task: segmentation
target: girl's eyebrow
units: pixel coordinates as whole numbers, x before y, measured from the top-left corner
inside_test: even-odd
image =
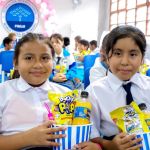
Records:
[[[114,50],[122,51],[123,50],[119,48],[115,48],[111,50],[115,51]]]
[[[132,49],[129,51],[135,52],[139,52],[141,50],[137,49]]]

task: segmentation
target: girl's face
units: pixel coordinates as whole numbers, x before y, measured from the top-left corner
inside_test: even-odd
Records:
[[[53,48],[56,54],[60,54],[62,50],[63,46],[63,42],[59,39],[52,37],[50,41],[51,45]]]
[[[143,57],[141,52],[138,46],[132,38],[130,38],[126,37],[128,38],[119,39],[116,43],[113,48],[113,51],[110,51],[109,54],[108,58],[108,62],[110,69],[114,75],[115,74],[120,80],[129,80],[137,71],[138,73],[139,68],[142,63]]]
[[[79,52],[83,52],[81,51],[86,50],[88,49],[87,46],[83,45],[84,44],[79,43],[78,48]]]
[[[50,48],[46,44],[41,41],[30,41],[32,42],[27,42],[23,44],[20,48],[20,53],[18,59],[18,64],[15,65],[16,69],[20,72],[19,73],[26,82],[33,86],[38,86],[44,83],[48,78],[52,70],[52,59],[51,52]]]

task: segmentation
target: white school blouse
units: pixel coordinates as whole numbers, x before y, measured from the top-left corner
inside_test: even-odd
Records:
[[[61,93],[69,91],[70,90],[66,88],[55,83],[50,82],[47,80],[44,84],[39,87],[34,87],[30,86],[27,82],[20,77],[19,79],[10,80],[0,84],[0,134],[7,135],[13,134],[18,132],[25,131],[43,123],[46,119],[47,115],[47,111],[45,107],[44,106],[44,102],[49,102],[47,103],[53,104],[49,101],[48,96],[48,90],[51,90],[56,92]]]
[[[92,105],[91,121],[93,122],[93,126],[91,134],[91,138],[94,138],[102,136],[110,136],[118,134],[119,132],[116,126],[113,122],[111,118],[109,113],[115,109],[119,107],[127,105],[126,104],[126,93],[122,86],[123,82],[123,81],[120,80],[110,72],[108,72],[108,76],[107,76],[92,83],[87,89],[90,95],[89,100],[91,101]],[[139,104],[143,102],[147,104],[147,106],[150,111],[150,77],[147,77],[138,73],[136,73],[128,82],[132,81],[132,85],[131,90],[133,97],[134,101],[136,101],[138,105]]]

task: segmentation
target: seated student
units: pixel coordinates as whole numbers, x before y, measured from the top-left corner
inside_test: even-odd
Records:
[[[75,43],[75,46],[74,51],[77,52],[78,51],[78,47],[79,43],[82,38],[81,36],[77,35],[74,39]]]
[[[0,51],[4,51],[7,50],[5,51],[9,50],[13,50],[14,44],[13,45],[13,40],[8,37],[6,37],[3,39],[3,43],[4,47],[0,49]]]
[[[55,33],[57,34],[52,34],[50,38],[50,43],[54,52],[53,61],[53,69],[49,79],[52,81],[64,86],[68,87],[70,89],[75,89],[76,87],[75,83],[74,78],[76,74],[76,63],[74,59],[73,55],[71,55],[68,51],[63,48],[63,37],[59,34]]]
[[[79,41],[78,50],[78,54],[77,52],[74,56],[77,64],[77,72],[76,77],[75,79],[77,83],[83,82],[84,80],[84,66],[83,64],[84,56],[90,54],[90,50],[88,50],[89,46],[89,42],[86,40],[83,39]]]
[[[128,105],[134,100],[138,104],[145,103],[150,112],[150,78],[142,75],[138,72],[140,67],[143,62],[144,54],[145,54],[146,42],[145,38],[144,33],[137,28],[132,26],[122,25],[124,26],[119,26],[113,29],[109,34],[107,40],[106,47],[106,51],[107,61],[109,65],[109,70],[107,76],[98,80],[89,85],[88,89],[89,93],[89,99],[92,104],[92,110],[91,119],[93,122],[93,126],[91,134],[92,141],[96,142],[102,145],[102,148],[106,150],[136,150],[143,145],[139,143],[142,141],[142,138],[136,138],[136,134],[130,134],[123,132],[120,133],[119,130],[113,121],[110,116],[110,112],[118,108],[123,106]],[[79,144],[79,148],[83,146]]]
[[[92,66],[90,70],[90,74],[89,78],[90,82],[91,83],[107,75],[108,66],[106,56],[106,49],[105,51],[106,47],[106,42],[108,35],[108,33],[104,38],[102,42],[102,45],[100,51],[100,57],[96,58],[95,62],[93,66],[93,68]]]
[[[70,50],[69,45],[70,47],[70,38],[69,37],[65,37],[63,38],[64,42],[63,48],[67,50],[68,52]]]
[[[14,45],[13,50],[15,48],[17,41],[17,37],[16,33],[12,32],[8,34],[8,36],[11,40],[12,39],[13,43],[13,47]]]
[[[95,40],[93,40],[89,42],[89,49],[91,50],[90,55],[94,55],[99,53],[99,48],[97,46],[97,41]]]
[[[13,79],[0,84],[0,150],[7,150],[34,149],[51,150],[53,146],[57,146],[60,144],[53,141],[55,139],[65,137],[64,133],[59,135],[53,134],[56,132],[66,130],[62,127],[58,128],[53,128],[49,127],[56,122],[52,121],[47,121],[46,118],[47,114],[46,110],[44,106],[44,102],[51,104],[49,101],[47,94],[49,90],[62,93],[69,91],[69,89],[49,81],[48,79],[52,69],[52,56],[51,51],[45,40],[45,37],[38,34],[32,33],[28,33],[20,39],[15,48],[14,63],[15,67],[15,71],[18,71],[19,78]]]

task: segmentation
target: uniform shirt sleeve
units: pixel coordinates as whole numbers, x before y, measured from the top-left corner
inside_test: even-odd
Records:
[[[90,85],[89,87],[85,90],[89,92],[89,101],[91,102],[92,106],[91,114],[90,119],[93,124],[91,131],[91,135],[90,138],[92,139],[98,137],[100,137],[101,133],[100,135],[100,126],[101,118],[100,120],[101,116],[101,113],[100,108],[98,102],[98,100],[95,94],[94,95],[94,91]]]

